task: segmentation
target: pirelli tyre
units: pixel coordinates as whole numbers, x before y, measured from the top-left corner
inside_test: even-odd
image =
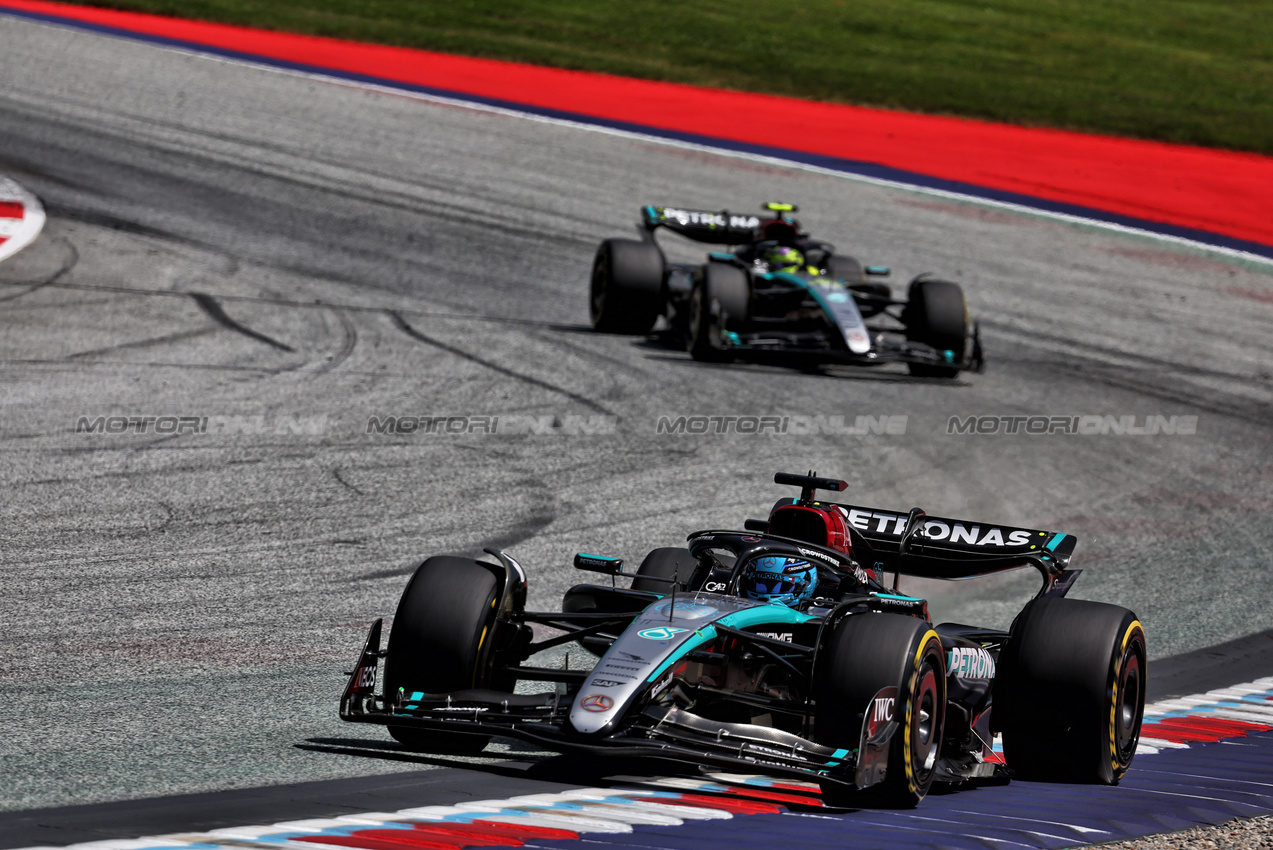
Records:
[[[963,360],[968,334],[969,317],[964,295],[960,285],[920,275],[909,285],[907,303],[902,314],[908,340],[925,344],[940,352],[951,352],[954,359]],[[960,372],[959,367],[916,363],[908,363],[910,374],[920,377],[955,378]]]
[[[495,639],[496,611],[503,585],[497,568],[464,558],[441,556],[428,558],[414,573],[398,604],[388,642],[384,674],[386,700],[392,701],[401,689],[407,696],[414,692],[441,693],[491,686],[490,651]],[[389,725],[389,733],[398,741],[420,751],[450,754],[470,754],[482,751],[490,738]]]
[[[736,266],[722,262],[710,262],[703,266],[691,294],[687,347],[693,358],[700,361],[725,361],[730,359],[730,353],[722,348],[720,337],[721,331],[740,331],[746,323],[750,302],[750,285],[747,273]]]
[[[858,751],[868,713],[876,713],[875,698],[885,689],[895,689],[895,702],[882,706],[878,720],[897,723],[890,740],[883,782],[860,790],[832,782],[822,782],[823,799],[832,806],[879,804],[895,807],[914,807],[927,794],[936,773],[944,727],[946,701],[944,656],[939,636],[927,622],[908,616],[884,613],[866,613],[847,616],[837,624],[821,648],[814,676],[815,738],[818,744]]]
[[[594,328],[601,332],[624,334],[648,334],[663,311],[663,290],[664,258],[658,246],[649,242],[621,239],[610,239],[602,242],[595,255],[590,284],[590,317]]]
[[[631,585],[631,589],[662,594],[671,593],[674,582],[678,591],[684,591],[696,568],[697,562],[688,549],[673,547],[654,549],[648,554],[639,567]]]
[[[1116,784],[1127,771],[1136,752],[1144,710],[1147,664],[1145,631],[1134,614],[1125,608],[1097,602],[1045,597],[1030,603],[1018,616],[997,667],[992,717],[1002,735],[1006,762],[1014,777],[1047,781]]]

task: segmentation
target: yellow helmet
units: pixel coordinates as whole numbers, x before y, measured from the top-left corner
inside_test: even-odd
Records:
[[[764,252],[763,258],[768,267],[769,271],[796,272],[800,271],[804,264],[804,258],[802,253],[794,248],[775,245]]]

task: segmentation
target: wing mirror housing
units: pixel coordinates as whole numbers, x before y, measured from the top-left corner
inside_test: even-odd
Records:
[[[623,560],[615,557],[579,553],[574,556],[573,564],[576,569],[592,572],[596,572],[611,575],[620,575],[623,571]]]

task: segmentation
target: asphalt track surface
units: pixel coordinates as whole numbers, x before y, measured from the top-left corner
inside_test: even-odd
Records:
[[[41,196],[49,218],[42,238],[0,267],[5,580],[0,606],[1,808],[22,809],[420,770],[422,762],[367,757],[380,734],[336,721],[335,698],[369,619],[390,614],[407,575],[423,555],[504,546],[532,570],[531,605],[551,608],[576,577],[567,566],[573,551],[601,551],[633,559],[698,527],[737,525],[787,493],[769,482],[773,471],[813,469],[849,479],[857,503],[1068,531],[1079,536],[1077,596],[1128,605],[1144,620],[1155,659],[1270,628],[1273,473],[1267,412],[1273,391],[1273,277],[1266,268],[1162,243],[792,169],[342,86],[0,16],[0,171]],[[804,223],[866,261],[892,265],[896,282],[932,269],[964,284],[991,358],[988,372],[949,382],[912,380],[896,369],[805,374],[767,366],[705,367],[654,341],[595,335],[588,329],[584,285],[597,241],[629,233],[641,203],[741,208],[775,197],[800,202]],[[951,415],[1198,416],[1193,436],[947,435]],[[659,415],[907,416],[905,435],[658,435]],[[613,416],[613,434],[367,435],[367,418],[390,415]],[[937,618],[1005,624],[1034,584],[1015,579],[940,589]],[[217,425],[205,434],[76,434],[79,417],[206,415]]]
[[[959,194],[1177,236],[1273,261],[1273,158],[1235,152],[819,102],[574,71],[37,0],[0,0],[2,12],[258,63],[586,123],[771,156],[894,183],[949,190]]]

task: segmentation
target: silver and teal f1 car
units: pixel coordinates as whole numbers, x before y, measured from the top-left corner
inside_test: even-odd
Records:
[[[695,532],[685,547],[656,549],[646,557],[627,588],[615,586],[623,564],[613,557],[579,554],[574,566],[611,576],[610,584],[579,584],[565,593],[561,612],[526,611],[527,575],[507,553],[489,549],[490,560],[432,556],[417,569],[403,594],[385,647],[380,619],[373,624],[340,702],[343,720],[386,725],[394,738],[411,748],[449,754],[478,753],[493,736],[522,739],[556,751],[671,760],[684,764],[773,773],[816,781],[832,805],[851,805],[872,797],[891,805],[916,805],[935,782],[955,784],[1017,776],[1115,784],[1135,755],[1144,705],[1147,656],[1144,631],[1133,613],[1112,605],[1064,598],[1079,573],[1067,567],[1076,538],[1063,533],[993,525],[819,501],[815,490],[844,490],[844,481],[780,473],[775,481],[801,487],[800,497],[779,500],[765,520],[748,520],[745,529]],[[1026,567],[1038,570],[1042,586],[1007,631],[931,621],[926,601],[899,593],[884,580],[892,574],[957,580]],[[795,576],[809,577],[783,604],[755,598],[756,576],[776,563],[783,567],[760,587],[771,594],[792,591]],[[572,645],[596,661],[583,669],[542,660]]]
[[[650,206],[642,208],[638,239],[607,239],[597,248],[590,283],[590,316],[597,331],[648,335],[663,316],[670,336],[683,344],[696,360],[720,361],[743,358],[784,361],[798,365],[838,363],[867,366],[904,362],[915,376],[953,378],[964,370],[980,371],[984,362],[976,323],[971,321],[960,285],[923,274],[909,284],[905,300],[895,299],[888,284],[879,279],[891,273],[887,267],[867,265],[804,232],[792,214],[798,210],[793,204],[766,203],[767,217]],[[705,262],[698,265],[668,262],[655,236],[664,230],[695,241],[729,248],[709,253]]]

